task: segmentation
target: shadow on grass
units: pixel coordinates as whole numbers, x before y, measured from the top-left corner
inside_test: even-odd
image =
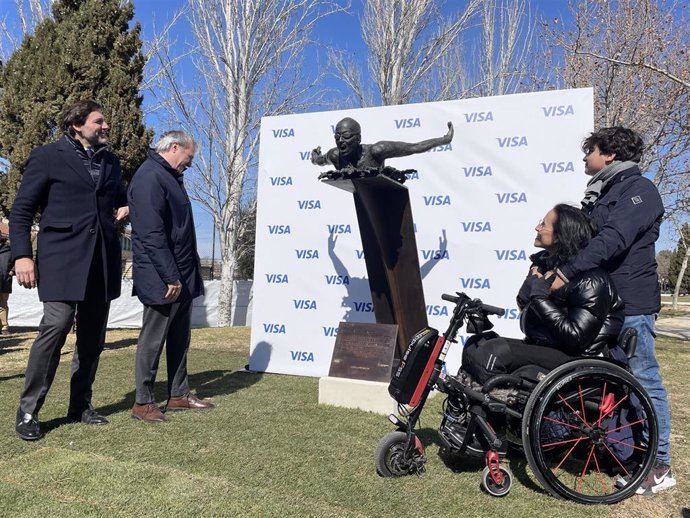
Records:
[[[199,398],[209,398],[232,394],[248,387],[256,383],[262,378],[262,374],[245,373],[241,371],[217,370],[211,370],[189,375],[189,385]],[[121,400],[112,404],[97,408],[98,413],[107,416],[124,411],[129,411],[135,402],[135,389],[122,396]],[[47,433],[65,424],[74,422],[64,416],[41,423],[42,430]],[[167,400],[167,381],[155,382],[154,393],[158,402],[164,405]]]
[[[484,457],[480,457],[472,456],[466,453],[460,454],[449,452],[446,448],[441,447],[438,453],[439,457],[446,466],[452,471],[456,473],[467,472],[480,472],[486,465]],[[515,479],[519,481],[524,487],[533,491],[543,494],[548,494],[543,488],[532,480],[527,472],[527,461],[523,453],[514,447],[510,447],[508,456],[501,459],[501,463],[508,465]]]
[[[110,343],[106,343],[104,348],[107,350],[115,350],[129,347],[136,346],[137,342],[138,342],[138,338],[127,338],[123,339]]]
[[[210,370],[189,375],[189,384],[193,392],[200,398],[210,398],[232,394],[248,387],[256,383],[262,378],[262,374],[251,374],[240,371],[220,370]],[[98,412],[107,415],[131,409],[135,402],[136,390],[131,390],[119,402],[99,408]],[[167,381],[155,382],[154,389],[156,400],[163,404],[167,401],[168,394]]]

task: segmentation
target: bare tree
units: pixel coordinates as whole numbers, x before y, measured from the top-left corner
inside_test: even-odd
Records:
[[[456,39],[449,51],[441,57],[434,71],[434,79],[424,89],[427,93],[425,100],[436,100],[501,95],[525,91],[534,87],[534,80],[536,63],[533,51],[537,42],[534,38],[534,25],[529,7],[525,0],[485,0],[482,4],[480,26],[475,38],[470,40]]]
[[[358,103],[363,106],[378,104],[388,105],[405,103],[423,99],[421,84],[426,81],[431,71],[463,31],[467,29],[481,4],[481,0],[467,0],[459,12],[444,16],[439,7],[440,2],[433,0],[366,0],[361,22],[362,37],[368,48],[368,71],[375,88],[371,88],[363,79],[366,75],[348,52],[338,50],[331,53],[330,60],[338,74],[353,91]]]
[[[6,17],[0,20],[0,61],[5,61],[14,50],[19,46],[25,35],[33,33],[36,26],[41,23],[44,19],[50,16],[52,0],[28,0],[28,6],[26,0],[14,0],[14,4],[13,8],[16,15],[18,26],[14,26],[9,24]],[[2,5],[9,4],[9,0],[4,0]]]
[[[306,78],[300,60],[310,40],[310,33],[319,19],[340,9],[337,4],[321,0],[189,0],[187,21],[194,37],[194,48],[190,50],[196,80],[186,82],[176,57],[168,54],[165,45],[158,45],[155,52],[160,68],[157,74],[161,88],[157,89],[157,100],[178,121],[196,136],[201,145],[190,187],[190,195],[212,216],[219,236],[222,267],[219,301],[219,325],[232,325],[231,307],[233,284],[244,220],[240,217],[244,205],[252,202],[252,177],[249,173],[256,164],[260,120],[262,116],[282,114],[306,109],[314,102],[313,83]]]
[[[690,61],[687,56],[690,45],[690,24],[687,18],[688,2],[648,0],[583,0],[569,4],[574,27],[563,26],[560,20],[546,28],[546,39],[564,52],[564,60],[559,69],[562,84],[569,87],[594,86],[595,122],[598,127],[620,125],[632,127],[643,136],[647,149],[641,166],[652,174],[664,202],[667,217],[674,221],[673,227],[680,229],[688,217],[690,204],[690,118]]]

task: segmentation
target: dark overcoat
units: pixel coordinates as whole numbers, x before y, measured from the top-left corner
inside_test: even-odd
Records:
[[[99,180],[97,185],[71,143],[63,136],[59,141],[34,149],[27,160],[21,184],[10,213],[9,224],[13,258],[32,257],[31,230],[35,213],[40,213],[37,249],[38,293],[41,301],[82,301],[85,297],[89,269],[99,242],[101,250],[107,301],[120,296],[121,280],[121,249],[117,226],[114,217],[114,210],[126,205],[126,191],[122,182],[119,158],[104,149],[98,153],[101,163]]]
[[[203,294],[203,283],[197,247],[191,202],[184,187],[183,175],[174,170],[156,151],[150,150],[149,157],[135,173],[128,190],[128,201],[132,231],[133,273],[134,293],[145,305],[161,305],[173,302],[164,298],[168,286],[180,280],[183,287],[176,303],[188,300]]]

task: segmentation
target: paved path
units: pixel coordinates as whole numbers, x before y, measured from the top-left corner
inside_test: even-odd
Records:
[[[668,318],[662,318],[657,321],[655,327],[657,333],[660,334],[682,339],[686,340],[690,340],[690,312],[686,315]]]

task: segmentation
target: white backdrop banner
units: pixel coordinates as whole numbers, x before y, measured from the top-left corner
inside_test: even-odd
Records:
[[[495,331],[506,336],[520,336],[515,296],[527,272],[529,255],[534,252],[535,225],[555,203],[579,201],[586,183],[580,145],[593,126],[593,96],[591,88],[451,101],[269,117],[262,119],[258,180],[258,204],[250,363],[252,370],[312,376],[327,376],[339,322],[375,322],[352,194],[317,181],[318,174],[334,168],[311,165],[310,151],[319,145],[324,153],[333,146],[334,125],[344,117],[354,117],[362,127],[362,143],[370,144],[383,140],[415,142],[444,135],[451,120],[456,131],[452,143],[418,155],[388,160],[385,164],[400,169],[417,169],[406,182],[410,195],[429,324],[445,332],[453,306],[441,300],[441,293],[464,292],[487,303],[507,308],[504,318],[494,317]],[[454,372],[460,365],[461,346],[454,347],[447,357],[449,371]]]
[[[37,290],[29,290],[21,287],[15,282],[13,286],[13,292],[8,299],[9,315],[9,325],[17,327],[38,327],[43,314],[43,304],[39,301]],[[137,297],[131,295],[132,291],[132,280],[122,279],[121,297],[112,301],[109,314],[108,328],[137,328],[141,327],[143,312],[143,306]],[[192,327],[217,327],[217,305],[220,281],[204,281],[205,295],[194,299],[192,313]],[[240,326],[247,325],[251,316],[252,281],[235,281],[233,292],[233,325]]]

